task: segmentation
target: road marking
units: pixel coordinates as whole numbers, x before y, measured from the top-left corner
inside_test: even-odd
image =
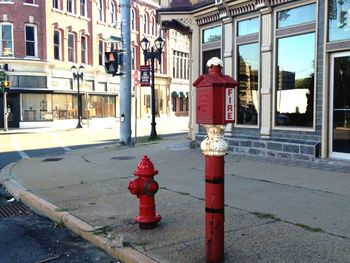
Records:
[[[17,135],[12,135],[12,139],[13,145],[16,151],[18,152],[22,159],[25,159],[30,158],[24,151],[23,152],[19,144],[18,143],[16,136]]]
[[[59,137],[56,133],[50,133],[50,134],[56,143],[62,148],[66,151],[71,151],[72,149],[68,147],[66,147],[64,143]]]

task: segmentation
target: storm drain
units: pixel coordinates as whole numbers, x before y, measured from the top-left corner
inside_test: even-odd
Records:
[[[64,158],[47,158],[43,160],[41,161],[43,162],[53,162],[62,160]]]
[[[111,160],[129,160],[136,159],[136,157],[132,156],[115,156],[117,157],[112,157]]]
[[[26,206],[24,204],[20,203],[8,203],[10,204],[0,205],[0,217],[11,217],[24,216],[33,215],[32,211]]]

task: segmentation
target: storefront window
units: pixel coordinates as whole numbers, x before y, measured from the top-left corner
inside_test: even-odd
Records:
[[[257,33],[259,32],[259,18],[257,17],[249,19],[246,20],[240,21],[237,24],[237,36],[242,36]]]
[[[53,118],[56,120],[70,119],[74,119],[77,118],[77,96],[70,95],[64,94],[54,94],[53,97]]]
[[[50,121],[53,119],[52,108],[52,95],[50,94],[22,94],[22,120],[25,121],[29,122],[34,121]]]
[[[259,57],[259,47],[257,43],[251,43],[253,44],[242,45],[238,46],[238,84],[239,82],[238,89],[237,122],[237,124],[257,125],[258,120],[259,97],[258,93]]]
[[[328,16],[329,26],[329,33],[328,35],[329,41],[348,40],[350,39],[350,25],[349,21],[350,17],[350,1],[340,0],[330,0],[329,3],[329,12]]]
[[[219,41],[221,40],[221,36],[222,32],[221,26],[217,26],[215,27],[214,27],[203,30],[203,44],[206,44],[214,42]]]
[[[313,22],[315,21],[316,13],[316,4],[312,4],[308,5],[303,6],[285,10],[278,12],[278,28],[282,28],[306,23]]]
[[[90,96],[90,99],[88,107],[88,113],[89,117],[94,118],[98,118],[115,117],[116,115],[116,108],[115,103],[116,105],[116,100],[114,96],[107,96],[94,95]]]
[[[277,69],[276,76],[276,113],[275,117],[276,125],[287,126],[296,126],[313,127],[313,121],[314,95],[315,53],[315,33],[306,34],[288,37],[278,39]]]

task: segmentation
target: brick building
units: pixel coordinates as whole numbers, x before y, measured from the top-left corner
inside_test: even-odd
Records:
[[[119,1],[109,0],[88,1],[84,0],[54,0],[48,1],[26,0],[0,0],[0,65],[8,64],[7,76],[12,85],[8,95],[9,127],[48,127],[57,126],[74,127],[77,116],[77,82],[72,80],[71,66],[81,66],[85,68],[84,79],[80,84],[80,89],[83,108],[83,118],[95,120],[99,119],[115,121],[119,114],[119,77],[113,77],[105,73],[104,66],[104,52],[116,48],[121,48],[121,43],[115,42],[121,35]],[[143,56],[139,43],[143,37],[147,37],[152,44],[161,32],[156,20],[156,10],[159,6],[159,1],[146,0],[140,1],[131,1],[131,43],[133,75],[137,78],[140,63],[144,63]],[[172,55],[168,50],[169,43],[168,32],[162,32],[162,36],[165,40],[162,64],[156,66],[156,112],[158,116],[169,115],[171,110],[170,89],[171,78],[168,74],[168,61]],[[144,117],[151,113],[150,98],[150,88],[139,88],[137,81],[132,81],[133,93],[136,88],[140,91],[136,93],[138,99],[137,116]],[[3,126],[3,106],[0,105],[0,126]],[[3,103],[2,97],[0,97],[0,104]]]

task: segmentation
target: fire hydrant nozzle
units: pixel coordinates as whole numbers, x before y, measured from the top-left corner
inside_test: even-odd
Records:
[[[161,215],[156,215],[155,206],[155,195],[159,188],[158,183],[154,179],[154,175],[158,174],[158,170],[155,169],[153,164],[147,156],[144,156],[142,160],[139,163],[135,171],[134,170],[134,175],[139,177],[129,182],[128,188],[131,193],[137,196],[140,200],[139,211],[139,215],[134,218],[135,222],[139,223],[139,227],[142,229],[150,229],[154,228],[161,219]]]

